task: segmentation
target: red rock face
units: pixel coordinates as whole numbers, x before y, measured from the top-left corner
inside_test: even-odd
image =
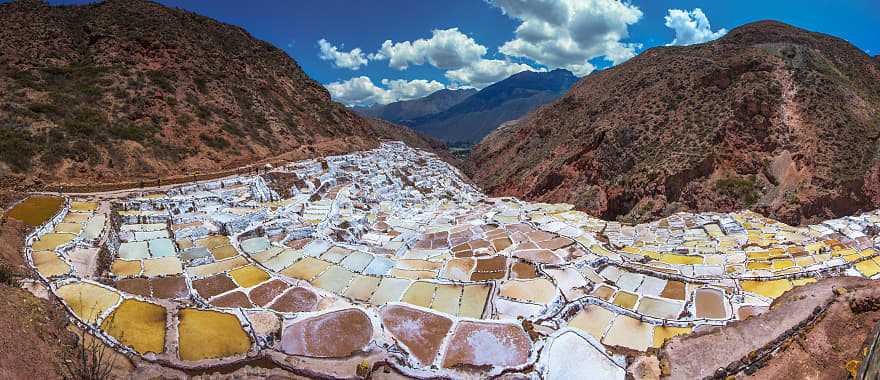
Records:
[[[281,339],[282,343],[281,350],[287,354],[312,357],[334,358],[347,357],[362,349],[370,342],[373,331],[372,324],[368,316],[362,311],[358,309],[344,309],[294,322],[284,328]]]
[[[452,325],[452,320],[444,316],[400,305],[390,305],[382,308],[382,322],[386,329],[414,355],[423,366],[428,366],[433,362],[439,351],[444,338]]]
[[[802,30],[777,22],[761,22],[740,26],[718,40],[700,45],[652,48],[620,65],[583,77],[563,98],[495,131],[474,148],[469,166],[474,180],[491,194],[520,196],[530,200],[572,203],[579,209],[607,219],[620,218],[625,221],[648,221],[682,210],[727,212],[747,208],[794,225],[832,216],[846,215],[880,206],[876,148],[878,113],[880,109],[880,71],[867,55],[841,39]]]
[[[531,348],[532,342],[519,325],[466,321],[462,321],[456,327],[447,346],[443,361],[443,367],[450,368],[461,366],[493,366],[508,367],[520,365],[527,362]]]

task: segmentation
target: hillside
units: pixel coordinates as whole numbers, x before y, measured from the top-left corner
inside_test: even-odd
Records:
[[[442,112],[421,117],[403,123],[406,125],[447,142],[455,142],[476,143],[502,123],[519,118],[541,105],[552,101],[566,92],[577,79],[572,73],[566,70],[559,69],[549,72],[521,72],[485,88],[470,96],[454,106]]]
[[[522,196],[532,200],[568,202],[606,219],[645,220],[680,210],[728,211],[747,207],[792,224],[829,216],[838,216],[880,206],[880,69],[867,54],[841,39],[767,20],[738,27],[714,42],[690,46],[652,48],[621,65],[592,74],[580,80],[563,98],[488,136],[471,154],[475,180],[492,194]]]
[[[374,147],[379,138],[396,138],[392,129],[375,130],[368,121],[332,101],[325,88],[307,76],[293,59],[281,50],[248,34],[245,30],[188,12],[138,0],[114,0],[95,4],[76,6],[50,6],[33,1],[0,4],[0,93],[0,187],[37,188],[45,184],[63,182],[73,184],[128,181],[234,168],[274,157],[294,159]]]
[[[394,123],[400,123],[409,121],[416,118],[441,112],[446,110],[458,104],[470,96],[476,93],[477,89],[460,89],[454,90],[446,89],[442,89],[422,98],[395,102],[385,105],[375,105],[371,107],[356,107],[352,109],[363,116],[379,118]]]

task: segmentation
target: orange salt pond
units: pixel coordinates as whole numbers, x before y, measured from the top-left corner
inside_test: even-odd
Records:
[[[239,320],[235,315],[216,311],[193,309],[183,309],[178,313],[179,325],[179,356],[181,360],[194,361],[213,358],[220,358],[243,354],[249,351],[252,343],[249,335],[244,331]]]
[[[60,197],[50,196],[35,196],[29,197],[15,205],[6,215],[6,216],[23,222],[33,227],[41,226],[48,221],[62,209],[64,203],[64,199]]]
[[[367,314],[360,310],[354,308],[335,311],[293,322],[285,326],[281,338],[281,350],[287,354],[311,357],[336,358],[350,356],[354,353],[361,350],[370,342],[373,332],[372,324]]]
[[[123,344],[130,347],[141,354],[151,352],[159,354],[164,351],[165,341],[166,311],[164,307],[152,303],[131,299],[126,299],[113,312],[108,318],[103,321],[101,328]]]
[[[108,289],[95,284],[84,282],[78,282],[66,285],[57,289],[56,293],[73,312],[79,318],[89,323],[95,323],[100,315],[118,303],[121,299],[121,295],[117,292]]]

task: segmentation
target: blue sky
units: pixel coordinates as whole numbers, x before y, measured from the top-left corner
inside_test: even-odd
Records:
[[[775,19],[800,27],[841,37],[871,55],[880,54],[880,0],[830,1],[810,0],[788,1],[685,1],[551,0],[454,0],[418,1],[380,0],[368,1],[346,0],[248,1],[218,0],[159,0],[164,4],[185,9],[243,27],[256,37],[270,42],[288,52],[310,76],[329,88],[334,98],[348,104],[363,105],[420,97],[444,87],[483,87],[524,69],[542,70],[563,67],[582,75],[620,63],[650,47],[671,44],[689,44],[711,40],[740,25],[761,19]],[[84,1],[51,1],[56,4]]]

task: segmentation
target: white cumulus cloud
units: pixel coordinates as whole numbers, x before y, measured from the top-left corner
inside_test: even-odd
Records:
[[[353,70],[358,70],[361,66],[369,64],[366,54],[364,54],[360,48],[355,48],[348,52],[341,51],[326,40],[321,38],[318,43],[320,49],[319,58],[325,60],[332,61],[335,66],[341,68],[345,68]]]
[[[503,60],[487,59],[482,59],[468,66],[454,70],[447,71],[444,76],[451,81],[457,87],[469,87],[482,88],[504,79],[514,74],[524,71],[546,71],[543,69],[536,69],[526,64],[512,62]]]
[[[444,30],[433,30],[431,39],[419,39],[412,41],[394,42],[390,40],[386,40],[378,51],[369,55],[370,60],[388,60],[390,67],[403,71],[411,65],[422,65],[426,63],[443,70],[457,69],[468,65],[480,59],[487,51],[486,47],[477,43],[474,39],[462,33],[456,28],[452,28]]]
[[[367,106],[375,104],[386,104],[397,101],[414,99],[423,97],[446,87],[438,81],[418,79],[409,81],[382,79],[380,82],[383,87],[377,86],[368,76],[360,76],[344,81],[333,82],[325,85],[333,99],[350,106]]]
[[[675,36],[672,42],[667,45],[688,45],[706,42],[716,39],[727,33],[727,30],[723,28],[712,33],[708,18],[700,8],[695,8],[691,11],[675,9],[668,9],[668,14],[665,18],[665,25],[674,30]]]
[[[521,21],[515,32],[515,39],[508,41],[499,48],[500,52],[508,56],[527,58],[549,68],[565,68],[579,75],[585,75],[596,68],[587,61],[600,57],[614,64],[618,64],[634,56],[636,50],[642,45],[623,42],[628,36],[628,26],[640,20],[643,14],[636,6],[617,0],[492,0],[492,3],[510,17]]]

